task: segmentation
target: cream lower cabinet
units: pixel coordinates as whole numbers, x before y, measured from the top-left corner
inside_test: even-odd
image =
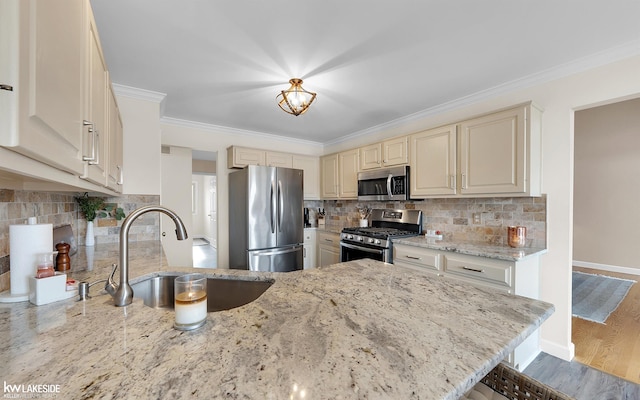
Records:
[[[429,249],[417,246],[410,246],[402,244],[393,244],[393,260],[395,265],[419,271],[432,276],[436,276],[440,279],[450,279],[465,282],[478,287],[505,293],[518,295],[535,299],[539,299],[539,256],[532,256],[516,261],[499,260],[485,257],[465,255],[452,252]],[[510,354],[506,361],[521,372],[539,354],[539,334],[537,330]]]
[[[357,182],[359,150],[355,149],[320,157],[321,177],[321,191],[322,199],[357,199]]]
[[[303,258],[303,267],[305,270],[315,268],[317,264],[317,230],[314,228],[304,229]]]
[[[320,267],[333,264],[340,262],[340,234],[331,232],[322,231],[318,231],[318,260],[317,265]]]

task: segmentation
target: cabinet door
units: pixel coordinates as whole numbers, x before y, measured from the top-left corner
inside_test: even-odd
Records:
[[[106,63],[102,51],[95,21],[90,16],[88,30],[88,60],[87,97],[85,118],[90,124],[88,130],[88,139],[84,148],[86,164],[82,178],[97,184],[107,186],[107,148],[108,142],[107,93],[107,85],[108,73]]]
[[[123,126],[115,96],[109,84],[108,107],[108,112],[109,122],[108,127],[109,131],[108,140],[109,138],[108,157],[108,179],[107,184],[108,188],[120,193],[122,192],[123,176]]]
[[[357,185],[358,162],[358,150],[354,149],[346,152],[339,153],[339,160],[338,164],[339,170],[339,197],[342,199],[352,198],[353,199],[357,198],[357,191],[358,183]]]
[[[388,166],[403,165],[409,163],[408,156],[408,137],[401,137],[394,139],[388,140],[383,142],[382,147],[383,158],[382,158],[384,166]]]
[[[323,199],[334,199],[338,198],[338,154],[333,154],[327,156],[321,157],[320,161],[321,167],[321,194]]]
[[[30,1],[2,0],[3,26],[0,47],[12,56],[1,60],[3,74],[1,83],[13,86],[13,91],[2,91],[2,118],[9,129],[2,129],[0,133],[0,144],[49,165],[78,175],[83,172],[82,150],[83,140],[83,107],[82,86],[84,47],[84,33],[83,24],[86,5],[84,1]]]
[[[365,170],[377,168],[380,168],[382,164],[382,147],[380,143],[376,143],[368,146],[362,147],[359,150],[359,166],[360,170]]]
[[[318,232],[318,266],[320,267],[333,264],[340,262],[340,247],[339,243],[341,235],[329,232]]]
[[[228,147],[228,161],[227,159],[228,168],[243,168],[248,165],[266,165],[266,152],[262,150],[234,146]]]
[[[304,173],[304,200],[316,200],[320,199],[320,182],[319,159],[318,157],[308,156],[293,155],[292,160],[292,166],[296,169],[302,169]]]
[[[266,165],[270,166],[279,167],[292,168],[292,154],[276,152],[266,152],[265,159]]]
[[[410,195],[415,198],[442,195],[456,195],[456,125],[447,126],[418,133],[410,136],[411,155],[410,160]]]
[[[467,121],[461,123],[460,152],[460,194],[524,193],[526,189],[525,152],[525,110],[523,106]]]
[[[304,241],[303,245],[304,249],[303,257],[303,263],[304,269],[310,269],[316,267],[317,255],[317,235],[315,229],[304,229]]]

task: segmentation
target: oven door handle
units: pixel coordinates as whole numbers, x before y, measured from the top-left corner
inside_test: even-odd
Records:
[[[384,250],[385,249],[373,249],[366,247],[351,244],[343,242],[340,242],[340,245],[347,248],[361,251],[376,254],[383,254]]]

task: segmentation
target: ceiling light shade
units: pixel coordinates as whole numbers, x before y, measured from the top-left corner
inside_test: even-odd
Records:
[[[292,84],[287,90],[283,90],[276,98],[279,106],[283,111],[296,116],[300,115],[306,112],[311,104],[316,99],[316,93],[310,92],[302,88],[303,80],[296,78],[288,80]]]

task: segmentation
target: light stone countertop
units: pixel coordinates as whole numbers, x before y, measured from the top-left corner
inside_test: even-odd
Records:
[[[115,307],[109,295],[99,294],[100,283],[92,288],[92,298],[84,302],[68,300],[37,307],[28,303],[0,304],[0,379],[11,385],[60,385],[59,399],[241,398],[246,399],[458,399],[552,314],[553,306],[545,302],[483,290],[459,282],[439,280],[420,273],[371,260],[359,260],[316,269],[286,273],[253,273],[246,271],[196,269],[211,276],[274,279],[275,283],[258,299],[243,307],[209,314],[205,325],[191,333],[173,330],[174,312],[147,308],[138,298],[128,307]],[[130,245],[130,276],[135,282],[155,273],[194,272],[192,268],[167,267],[159,242],[139,242]],[[94,249],[92,269],[87,271],[83,246],[72,262],[74,279],[93,281],[106,278],[117,257],[117,245],[99,245]]]
[[[516,248],[505,246],[492,245],[484,243],[464,242],[438,241],[432,239],[428,239],[423,236],[414,236],[416,237],[401,238],[393,239],[393,243],[413,246],[436,250],[453,252],[456,253],[489,258],[508,261],[517,261],[532,256],[546,253],[547,249],[537,248],[530,248],[526,247]]]

